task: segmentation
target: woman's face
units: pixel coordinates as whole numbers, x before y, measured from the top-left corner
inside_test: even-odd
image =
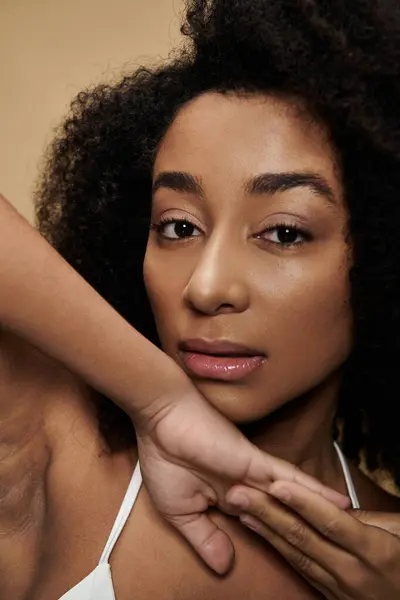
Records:
[[[231,420],[244,423],[265,417],[289,401],[315,389],[336,376],[351,348],[351,314],[349,304],[349,250],[345,239],[347,218],[339,172],[326,132],[292,102],[268,96],[239,97],[208,92],[187,104],[179,113],[164,137],[155,161],[152,224],[144,265],[145,281],[163,349],[183,367],[206,398]]]

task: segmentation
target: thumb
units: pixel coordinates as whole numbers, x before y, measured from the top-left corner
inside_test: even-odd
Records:
[[[234,550],[230,537],[203,513],[197,513],[190,515],[166,517],[170,522],[190,544],[196,552],[209,567],[217,573],[221,575],[225,574],[231,567],[234,557]]]
[[[375,511],[350,510],[349,513],[358,520],[364,524],[382,529],[396,536],[400,537],[400,513],[387,513]]]

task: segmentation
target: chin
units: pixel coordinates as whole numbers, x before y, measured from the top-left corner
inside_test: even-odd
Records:
[[[232,422],[238,425],[243,425],[264,419],[276,411],[279,406],[267,405],[265,396],[257,401],[257,393],[242,384],[242,386],[212,381],[199,381],[193,380],[194,385],[206,400],[223,415]]]

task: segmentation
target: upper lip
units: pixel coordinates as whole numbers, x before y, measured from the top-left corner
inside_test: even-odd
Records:
[[[179,345],[179,349],[186,352],[192,352],[205,354],[227,356],[231,355],[244,356],[265,356],[265,353],[258,349],[246,346],[242,344],[236,343],[226,340],[189,339],[181,342]]]

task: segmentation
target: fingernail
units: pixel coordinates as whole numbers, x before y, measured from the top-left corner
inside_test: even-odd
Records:
[[[229,504],[230,504],[238,508],[244,509],[248,507],[250,503],[248,499],[243,493],[239,492],[234,492],[230,495],[229,500]]]
[[[284,503],[286,503],[290,502],[291,498],[291,494],[290,493],[287,489],[283,488],[279,488],[278,490],[274,489],[269,491],[270,495],[278,499]]]
[[[240,518],[241,523],[253,531],[257,532],[257,534],[260,530],[260,525],[259,521],[255,518],[249,515],[241,515]]]
[[[328,490],[322,493],[322,496],[326,498],[328,500],[332,502],[340,508],[345,509],[349,508],[351,505],[351,501],[349,497],[342,494],[333,490],[328,489]]]

